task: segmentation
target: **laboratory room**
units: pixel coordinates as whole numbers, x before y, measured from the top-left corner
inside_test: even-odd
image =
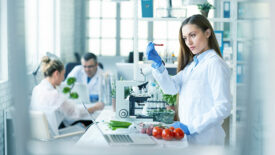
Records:
[[[202,155],[274,155],[275,123],[274,102],[275,74],[274,47],[275,1],[266,0],[96,0],[0,0],[0,151],[0,155],[75,154],[126,155],[154,154],[163,155],[171,154]]]

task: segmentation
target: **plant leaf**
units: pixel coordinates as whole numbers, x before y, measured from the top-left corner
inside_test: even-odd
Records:
[[[163,94],[163,100],[166,101],[168,105],[173,106],[176,104],[176,99],[177,95],[173,95]]]
[[[71,89],[68,87],[64,87],[63,89],[63,93],[65,93],[65,94],[70,92]]]
[[[70,97],[74,99],[76,99],[80,96],[75,92],[71,92],[73,93],[70,93]]]
[[[74,84],[76,82],[76,78],[75,77],[71,77],[67,79],[67,84],[70,85]]]

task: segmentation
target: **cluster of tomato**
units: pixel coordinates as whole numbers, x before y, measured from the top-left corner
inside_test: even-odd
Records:
[[[177,140],[182,140],[180,139],[184,138],[184,131],[183,133],[182,129],[178,128],[174,129],[174,127],[167,128],[163,128],[158,126],[155,126],[152,131],[152,135],[156,138],[159,139],[163,138],[161,139],[168,140],[172,140],[174,138]]]

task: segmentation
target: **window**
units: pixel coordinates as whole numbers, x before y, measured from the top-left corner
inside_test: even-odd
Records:
[[[89,12],[87,20],[88,28],[87,40],[88,42],[88,51],[94,53],[98,55],[107,55],[112,56],[116,54],[116,50],[122,56],[128,56],[129,52],[133,51],[134,19],[134,5],[133,1],[122,1],[121,3],[117,3],[110,0],[89,0]],[[165,54],[168,50],[170,54],[172,52],[177,56],[179,48],[178,39],[178,34],[181,21],[166,20],[163,17],[163,20],[154,20],[150,25],[148,21],[140,20],[138,22],[138,52],[145,52],[149,40],[150,41],[154,41],[160,43],[162,43],[166,46],[158,48]],[[165,8],[167,4],[167,0],[159,0],[154,2],[154,17],[158,17],[156,10],[156,8]],[[187,12],[187,16],[190,16],[194,14],[198,14],[199,12],[196,5],[186,6]],[[173,8],[177,8],[182,6],[182,0],[173,0]],[[141,1],[138,1],[138,17],[141,17]],[[213,11],[208,15],[213,18]],[[120,14],[120,18],[116,18],[116,14]],[[117,26],[119,26],[119,32],[117,32]],[[120,47],[117,47],[117,43],[119,43]],[[154,32],[149,32],[149,29],[153,31]],[[213,0],[209,2],[213,4]]]
[[[28,69],[30,72],[34,70],[40,62],[41,58],[48,52],[55,53],[56,55],[60,55],[55,51],[59,51],[56,46],[58,41],[58,32],[56,19],[57,15],[57,6],[56,6],[58,1],[54,0],[25,0],[26,27],[26,57]]]
[[[128,2],[119,3],[121,4],[121,18],[120,22],[121,26],[120,31],[121,35],[120,46],[121,47],[120,51],[120,55],[124,56],[128,56],[130,52],[134,50],[133,48],[133,44],[134,24],[133,26],[134,20],[134,14],[133,10],[134,10],[133,2],[130,1]],[[148,22],[146,21],[138,21],[138,51],[140,52],[144,52],[148,43]]]
[[[7,7],[6,0],[0,0],[0,81],[3,81],[8,79],[8,67],[7,58],[8,60],[7,51]]]
[[[88,27],[88,37],[87,35],[88,43],[88,51],[91,52],[95,53],[97,55],[101,55],[114,56],[116,53],[116,3],[111,1],[101,0],[90,0],[89,3]]]
[[[89,3],[88,28],[88,32],[89,32],[87,37],[88,41],[88,51],[94,53],[98,55],[113,56],[115,55],[117,50],[119,51],[120,55],[124,56],[128,56],[129,52],[133,51],[133,2],[129,1],[120,3],[120,8],[121,9],[117,10],[117,3],[111,1],[101,0],[90,0]],[[144,47],[146,47],[147,43],[147,35],[148,33],[147,22],[143,21],[139,21],[139,51],[144,51]],[[120,34],[117,34],[117,20],[120,24]],[[120,20],[116,18],[117,11],[122,15]],[[119,39],[120,49],[116,46],[117,40],[115,39]]]

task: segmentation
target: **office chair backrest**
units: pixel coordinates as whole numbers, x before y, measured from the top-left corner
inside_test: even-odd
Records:
[[[82,63],[74,62],[69,62],[71,63],[67,63],[65,66],[65,80],[66,78],[71,71],[74,67],[81,64]]]
[[[99,69],[100,67],[103,71],[104,69],[104,67],[102,63],[100,62],[98,62]]]
[[[72,70],[75,66],[80,65],[81,65],[81,63],[75,62],[69,62],[71,63],[67,63],[65,66],[65,72],[64,79],[66,79],[68,75]],[[98,66],[103,70],[104,68],[103,64],[100,62],[98,62]]]
[[[81,61],[81,57],[79,53],[78,52],[74,52],[74,55],[76,59],[76,62],[80,63]]]

